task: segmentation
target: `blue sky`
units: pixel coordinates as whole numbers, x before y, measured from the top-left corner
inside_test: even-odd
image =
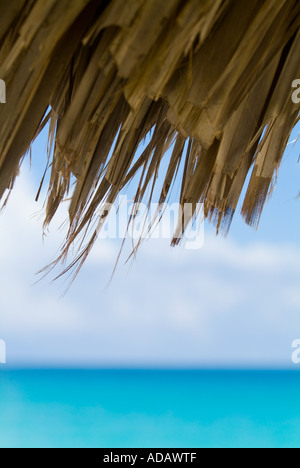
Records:
[[[297,368],[291,362],[291,342],[300,337],[300,202],[297,198],[300,187],[299,143],[288,146],[273,196],[266,206],[258,232],[248,228],[237,212],[228,239],[216,238],[212,226],[205,225],[205,242],[202,250],[171,249],[167,240],[150,240],[143,245],[135,262],[126,265],[121,261],[110,287],[106,289],[119,248],[118,241],[102,240],[98,242],[76,281],[66,295],[61,298],[66,286],[64,279],[53,283],[47,278],[36,284],[36,272],[54,258],[63,240],[63,234],[58,228],[66,216],[66,203],[52,224],[46,239],[42,240],[42,202],[34,202],[45,157],[45,134],[34,144],[32,169],[26,160],[14,191],[7,207],[0,217],[1,262],[0,267],[1,294],[0,301],[0,337],[6,341],[8,366],[93,367],[128,367]],[[300,128],[291,136],[294,141]]]

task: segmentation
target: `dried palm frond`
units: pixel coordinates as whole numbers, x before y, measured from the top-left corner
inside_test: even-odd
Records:
[[[162,159],[168,149],[172,149],[159,202],[166,200],[181,162],[184,166],[179,203],[204,203],[206,217],[215,222],[218,229],[228,230],[247,176],[253,170],[241,213],[249,225],[257,226],[275,172],[279,166],[291,132],[299,117],[299,108],[291,98],[293,80],[300,77],[300,0],[126,0],[0,0],[0,78],[5,81],[7,88],[6,105],[1,105],[0,122],[0,198],[13,187],[24,154],[40,130],[50,121],[48,163],[51,170],[45,225],[50,222],[63,199],[71,195],[69,211],[70,228],[62,253],[63,258],[75,239],[86,231],[104,202],[113,203],[122,189],[142,170],[142,175],[136,191],[135,201],[142,201],[149,186],[152,193]],[[74,264],[83,262],[99,233],[97,226]],[[138,147],[152,129],[152,137],[141,155],[136,159]],[[174,244],[178,243],[180,236],[173,239]]]

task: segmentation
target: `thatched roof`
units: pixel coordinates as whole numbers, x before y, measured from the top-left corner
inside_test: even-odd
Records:
[[[298,120],[299,108],[291,99],[293,79],[300,78],[300,1],[295,0],[71,0],[0,0],[0,78],[5,81],[7,88],[6,104],[1,104],[0,123],[0,198],[12,189],[23,156],[40,130],[50,121],[48,165],[51,173],[45,224],[50,222],[62,200],[70,196],[70,228],[63,253],[67,250],[76,237],[84,232],[104,201],[114,202],[120,191],[141,171],[141,177],[136,189],[136,201],[142,201],[147,189],[155,184],[161,161],[167,150],[173,147],[159,202],[167,200],[172,183],[183,160],[180,203],[204,203],[206,216],[226,231],[229,227],[248,173],[252,172],[242,210],[246,223],[256,226],[291,132]],[[135,158],[139,143],[153,130],[150,142],[139,158]],[[85,258],[97,235],[95,230],[79,258],[80,263]],[[114,150],[110,151],[116,138]]]

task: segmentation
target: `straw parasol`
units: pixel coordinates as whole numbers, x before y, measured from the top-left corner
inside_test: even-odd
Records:
[[[104,202],[114,203],[120,193],[137,175],[135,202],[142,202],[149,188],[151,200],[164,155],[168,154],[168,166],[160,192],[159,203],[168,201],[173,180],[179,175],[181,181],[180,204],[203,202],[205,216],[215,223],[217,230],[228,231],[247,177],[251,173],[241,213],[247,223],[256,227],[291,133],[299,118],[299,106],[292,98],[292,84],[300,75],[300,1],[294,0],[71,0],[0,0],[0,78],[6,85],[6,104],[0,104],[0,196],[5,204],[7,195],[12,189],[24,155],[40,131],[49,123],[49,136],[47,168],[51,172],[47,202],[45,226],[51,221],[61,203],[66,197],[70,197],[68,235],[62,250],[62,259],[76,238],[88,230]],[[99,225],[91,233],[72,266],[82,264],[96,239]],[[149,142],[140,154],[136,151],[147,135]],[[177,244],[182,236],[173,238],[173,244]]]

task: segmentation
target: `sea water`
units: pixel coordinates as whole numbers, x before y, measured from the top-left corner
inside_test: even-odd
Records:
[[[300,447],[300,372],[249,371],[99,370],[4,370],[0,370],[0,447],[70,447],[149,448],[250,447]]]

